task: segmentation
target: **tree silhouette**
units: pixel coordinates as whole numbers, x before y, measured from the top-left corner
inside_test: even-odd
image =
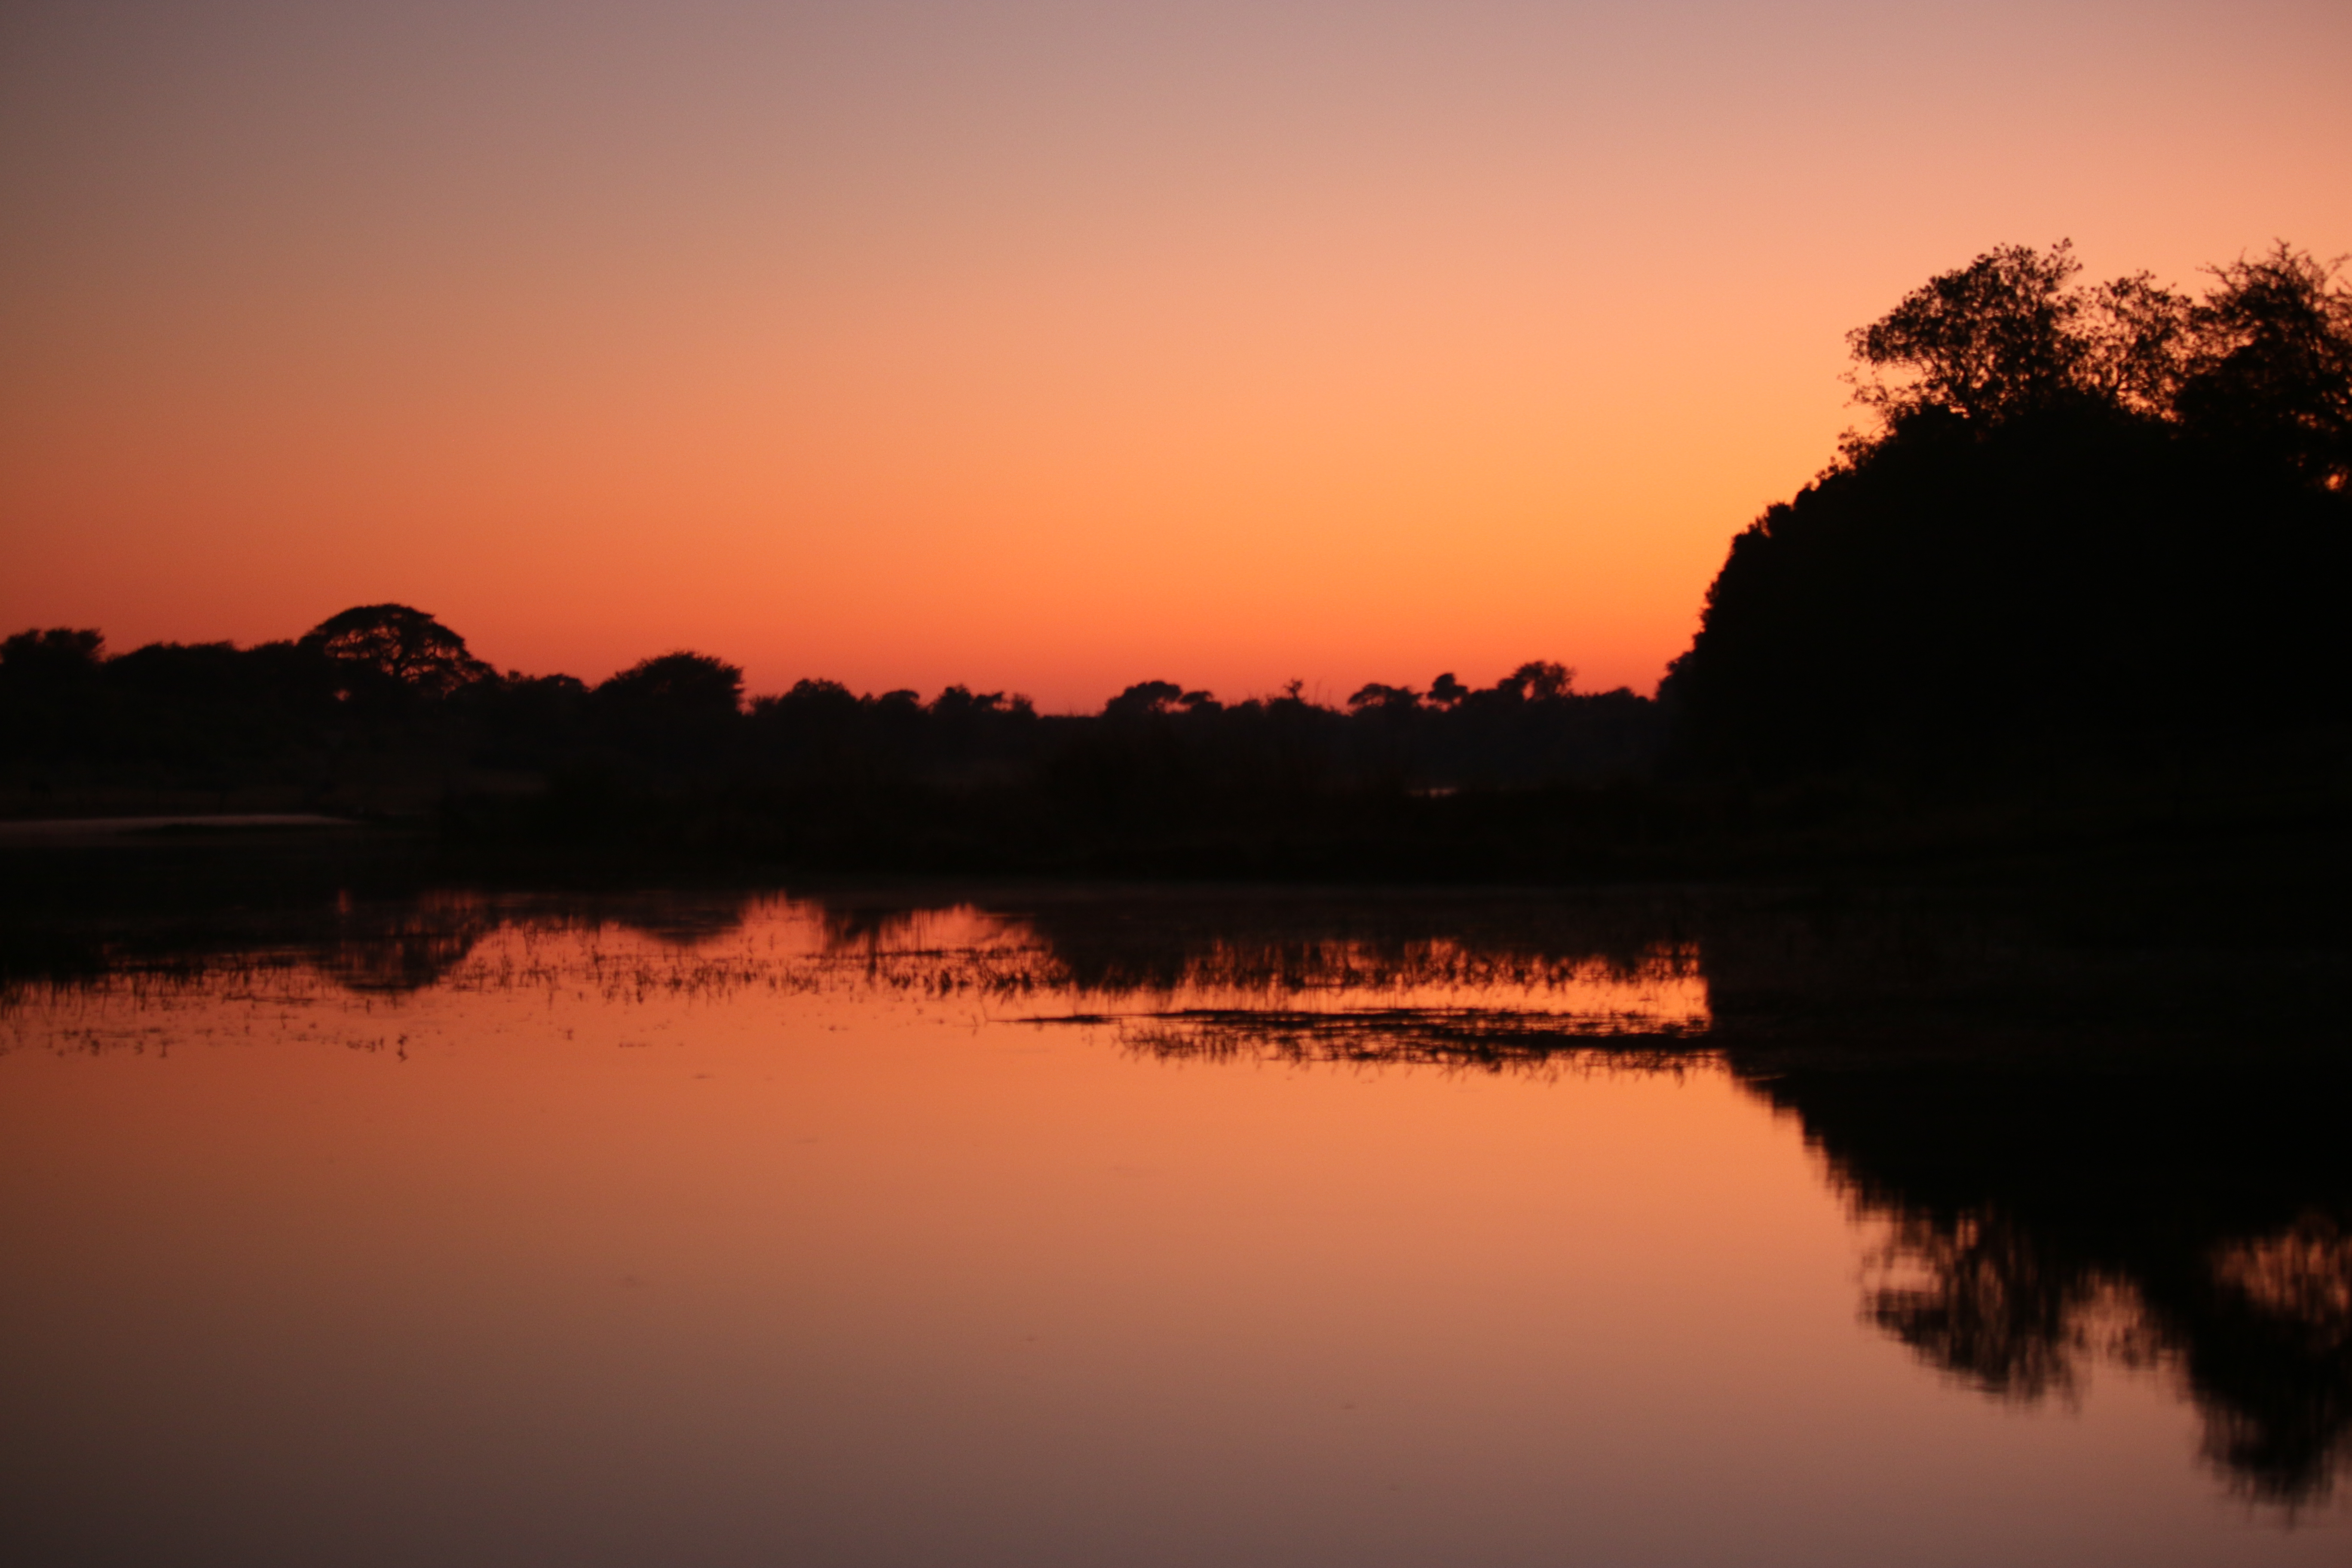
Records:
[[[2218,286],[2188,314],[2189,346],[2175,403],[2184,425],[2263,460],[2291,468],[2307,481],[2339,489],[2352,479],[2352,293],[2336,281],[2337,264],[2323,264],[2280,243],[2265,257],[2213,269]]]
[[[1351,713],[1370,710],[1396,714],[1408,713],[1419,709],[1421,695],[1411,688],[1391,686],[1372,681],[1361,687],[1348,699],[1347,705]]]
[[[0,641],[0,759],[14,759],[72,749],[88,742],[102,729],[106,721],[104,638],[97,630],[58,628],[26,630]]]
[[[741,720],[742,673],[740,668],[708,655],[680,650],[646,659],[604,682],[592,692],[592,703],[609,738],[629,750],[646,752],[657,761],[675,762],[688,754],[703,755],[725,741]]]
[[[61,628],[32,629],[7,637],[0,645],[0,679],[25,683],[79,680],[95,676],[104,656],[104,637],[99,630]]]
[[[1549,701],[1570,694],[1575,674],[1573,669],[1553,661],[1531,661],[1522,665],[1497,684],[1496,690],[1520,700]]]
[[[1848,437],[1843,460],[1739,535],[1708,593],[1699,632],[1662,689],[1676,709],[1685,752],[1711,767],[1768,771],[1979,767],[2028,749],[2115,754],[2127,742],[2209,751],[2220,738],[2344,726],[2351,681],[2335,586],[2352,563],[2352,300],[2330,268],[2283,245],[2263,258],[2215,269],[2212,288],[2193,301],[2138,274],[2084,289],[2064,243],[2047,250],[2000,247],[1909,293],[1883,319],[1851,334],[1859,402],[1884,420],[1876,436]]]
[[[1945,411],[1973,420],[1990,420],[2052,403],[2077,386],[2088,348],[2076,328],[2086,301],[2068,286],[2080,267],[2063,239],[2045,252],[2021,246],[1998,247],[1962,268],[1937,276],[1909,294],[1885,317],[1848,335],[1849,345],[1859,367],[1857,399],[1894,426],[1924,411]]]
[[[1103,711],[1106,718],[1129,719],[1167,714],[1175,711],[1186,702],[1187,693],[1181,685],[1164,680],[1149,680],[1132,684],[1107,701]]]
[[[301,643],[343,667],[429,696],[444,697],[464,688],[496,679],[491,667],[470,654],[463,638],[426,613],[396,603],[352,607],[328,618],[304,636]]]
[[[2092,397],[2142,416],[2164,416],[2172,411],[2179,385],[2191,324],[2191,301],[2143,272],[2108,281],[2094,289],[2076,322],[2083,340],[2076,370],[2079,390]]]

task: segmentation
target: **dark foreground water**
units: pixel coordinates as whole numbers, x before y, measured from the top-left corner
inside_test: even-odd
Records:
[[[2312,966],[2097,946],[2043,956],[1999,922],[1868,909],[1721,909],[1685,899],[1100,892],[1090,895],[514,897],[448,892],[19,936],[0,1027],[0,1531],[21,1563],[1727,1564],[2340,1563],[2352,1558],[2342,1478],[2352,1421],[2352,1163],[2326,1020],[2301,1030]]]

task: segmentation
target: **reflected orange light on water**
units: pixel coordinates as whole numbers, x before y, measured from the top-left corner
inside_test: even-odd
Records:
[[[16,1269],[0,1317],[10,1343],[11,1476],[118,1543],[212,1541],[240,1561],[419,1560],[1333,1563],[1557,1561],[1563,1545],[1607,1562],[1746,1561],[1757,1541],[1792,1543],[1787,1560],[2052,1562],[2042,1512],[2150,1548],[2215,1543],[2204,1502],[2175,1480],[2192,1439],[2176,1405],[2136,1383],[2103,1390],[2085,1412],[2040,1424],[1946,1390],[1853,1314],[1859,1242],[1798,1131],[1701,1057],[1677,1073],[1576,1066],[1496,1072],[1162,1057],[1124,1047],[1116,1026],[1042,1029],[1018,1020],[1089,1001],[1018,982],[1040,951],[1017,922],[956,910],[858,931],[783,900],[711,936],[583,925],[493,930],[420,990],[383,990],[392,967],[249,965],[16,996],[0,1063],[0,1235]],[[1631,997],[1589,969],[1513,994],[1622,1007]],[[1669,963],[1632,984],[1654,1003],[1703,1006]],[[1395,993],[1333,982],[1316,1005],[1383,1007]],[[100,1500],[124,1474],[140,1477],[142,1513],[109,1515]],[[2228,1538],[2294,1561],[2312,1535]]]

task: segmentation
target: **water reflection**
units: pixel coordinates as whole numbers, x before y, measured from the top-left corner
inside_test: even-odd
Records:
[[[373,1048],[388,1036],[373,1008],[426,990],[538,991],[604,999],[836,994],[949,1005],[974,1024],[1098,1031],[1112,1046],[1155,1058],[1515,1070],[1603,1058],[1631,1069],[1717,1065],[1797,1125],[1874,1240],[1861,1287],[1863,1320],[1958,1382],[2001,1402],[2066,1401],[2101,1363],[2169,1378],[2201,1420],[2203,1458],[2238,1494],[2294,1510],[2326,1500],[2352,1458],[2352,1147],[2339,1118],[2351,1079],[2326,1049],[2333,954],[2053,941],[2005,910],[1913,904],[1835,905],[1675,894],[1313,896],[1148,892],[971,897],[427,893],[385,899],[341,891],[303,904],[13,931],[0,973],[0,1047],[84,1051],[160,1047],[157,1016],[232,996],[259,1007],[306,1009],[314,1030]]]
[[[1863,1216],[1883,1226],[1885,1239],[1864,1292],[1865,1318],[1957,1378],[1998,1398],[2028,1402],[2071,1396],[2100,1359],[2174,1377],[2202,1417],[2204,1458],[2249,1497],[2292,1505],[2326,1499],[2352,1453],[2352,1151],[2340,1122],[2347,1078],[2339,1070],[2215,1067],[2208,1071],[1993,1073],[1959,1067],[1796,1072],[1759,1080],[1756,1090],[1796,1116]]]
[[[1304,1058],[1439,1053],[1526,1058],[1579,1042],[1696,1043],[1709,1026],[1696,947],[1665,921],[1642,925],[1590,910],[1404,900],[1343,910],[1308,900],[1277,900],[1260,906],[1150,896],[984,907],[969,901],[916,904],[743,894],[598,898],[436,893],[399,901],[336,900],[332,908],[252,920],[244,940],[177,941],[173,926],[85,935],[58,963],[20,951],[0,988],[23,1043],[37,1034],[37,999],[119,997],[134,1008],[216,992],[226,978],[289,1000],[341,993],[394,997],[425,989],[588,988],[602,995],[841,989],[982,999],[1039,998],[1035,1010],[989,1017],[1030,1024],[1133,1025],[1121,1036],[1161,1054],[1239,1051],[1250,1028]]]

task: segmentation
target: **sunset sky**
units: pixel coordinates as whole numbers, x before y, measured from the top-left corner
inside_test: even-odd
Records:
[[[1922,279],[1997,243],[2072,239],[2094,274],[2149,268],[2173,281],[2282,237],[2327,258],[2352,251],[2352,4],[2163,4],[1022,3],[12,3],[0,9],[0,626],[99,626],[111,643],[290,637],[346,605],[395,599],[435,612],[499,667],[599,676],[683,646],[741,662],[755,691],[824,674],[864,689],[964,682],[1076,709],[1146,677],[1245,695],[1298,678],[1326,696],[1451,671],[1479,683],[1538,656],[1646,691],[1686,639],[1730,533],[1822,468],[1849,423],[1842,337]]]

